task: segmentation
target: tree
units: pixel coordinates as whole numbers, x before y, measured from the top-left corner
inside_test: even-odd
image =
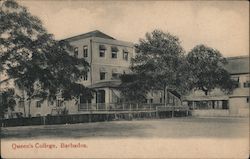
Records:
[[[185,72],[182,71],[186,68],[182,66],[185,64],[184,51],[181,45],[178,37],[174,36],[169,33],[165,33],[160,30],[155,30],[151,33],[146,33],[145,39],[140,39],[138,44],[135,45],[137,55],[133,60],[132,58],[132,63],[131,70],[139,76],[143,80],[136,80],[133,82],[141,83],[140,86],[145,84],[149,86],[149,87],[144,86],[145,90],[144,93],[151,89],[164,90],[164,92],[168,89],[174,89],[185,90],[180,88],[184,85],[181,79],[185,76]],[[166,101],[166,98],[164,93],[164,101]],[[146,81],[142,83],[142,81]]]
[[[218,50],[212,48],[204,45],[197,45],[189,52],[187,56],[187,60],[189,64],[190,74],[190,83],[192,88],[201,90],[205,92],[206,96],[211,90],[215,88],[219,88],[226,92],[231,92],[234,86],[234,81],[230,79],[230,75],[226,70],[224,67],[227,62],[227,61]]]
[[[42,25],[42,22],[36,17],[30,14],[27,9],[16,2],[12,0],[1,1],[0,16],[0,62],[1,60],[0,71],[7,74],[10,79],[15,79],[15,84],[26,92],[29,100],[36,97],[54,99],[60,91],[65,100],[79,97],[79,95],[84,94],[91,97],[91,90],[78,83],[77,82],[81,75],[85,75],[89,70],[89,65],[83,58],[79,59],[70,55],[69,52],[72,48],[67,41],[58,41],[54,40],[53,35],[48,33]]]
[[[120,91],[122,92],[123,97],[125,101],[129,101],[131,103],[140,103],[146,100],[146,94],[150,89],[149,85],[146,82],[148,81],[144,79],[148,78],[144,75],[132,74],[124,74],[120,76],[122,83],[120,87]]]
[[[0,98],[0,118],[3,118],[4,116],[4,114],[8,109],[13,111],[14,109],[14,105],[15,107],[16,103],[14,95],[14,90],[12,89],[8,89],[4,90],[2,93],[1,91]]]

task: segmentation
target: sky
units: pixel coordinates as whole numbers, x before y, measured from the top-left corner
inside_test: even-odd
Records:
[[[168,32],[179,37],[182,45],[187,52],[199,44],[204,44],[219,50],[225,57],[244,55],[249,55],[249,2],[245,1],[139,1],[105,1],[61,0],[47,0],[43,1],[39,0],[20,0],[19,3],[27,7],[30,12],[40,18],[48,32],[53,34],[57,40],[65,38],[95,30],[99,30],[119,40],[137,43],[140,38],[144,38],[146,32],[150,32],[155,29],[159,29],[165,32]]]

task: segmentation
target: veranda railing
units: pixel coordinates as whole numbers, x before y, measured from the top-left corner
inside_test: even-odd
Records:
[[[189,108],[182,106],[176,106],[168,104],[167,105],[160,103],[146,104],[148,103],[84,103],[80,103],[78,109],[79,107],[79,111],[151,111],[155,110],[166,111],[176,110],[174,111],[182,110],[186,110]]]

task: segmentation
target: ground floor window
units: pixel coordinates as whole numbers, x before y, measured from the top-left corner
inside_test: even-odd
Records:
[[[105,90],[98,90],[96,94],[96,103],[105,103]]]
[[[86,96],[80,96],[80,104],[82,104],[91,103],[91,99],[86,98]]]
[[[215,100],[211,101],[188,101],[188,105],[190,109],[199,109],[203,110],[212,109],[229,109],[228,102],[227,100]]]
[[[36,107],[39,108],[41,107],[42,102],[40,101],[36,101]]]
[[[63,100],[57,99],[56,102],[56,106],[59,107],[63,106]]]
[[[229,109],[228,102],[227,100],[223,100],[222,103],[222,109]]]
[[[20,108],[23,108],[24,106],[24,99],[23,98],[19,100],[18,104]]]

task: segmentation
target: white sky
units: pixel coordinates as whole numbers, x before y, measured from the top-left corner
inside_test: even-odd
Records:
[[[159,1],[155,2],[151,1],[94,1],[66,0],[62,1],[56,0],[37,1],[29,0],[21,0],[20,3],[28,8],[31,13],[39,17],[43,22],[49,33],[54,34],[56,39],[61,39],[72,36],[95,30],[99,30],[119,40],[128,41],[136,43],[139,38],[144,38],[145,33],[157,28],[170,33],[179,37],[182,42],[182,46],[188,51],[198,44],[202,43],[217,49],[225,56],[249,55],[249,3],[246,1],[226,1],[222,2],[210,1]]]

